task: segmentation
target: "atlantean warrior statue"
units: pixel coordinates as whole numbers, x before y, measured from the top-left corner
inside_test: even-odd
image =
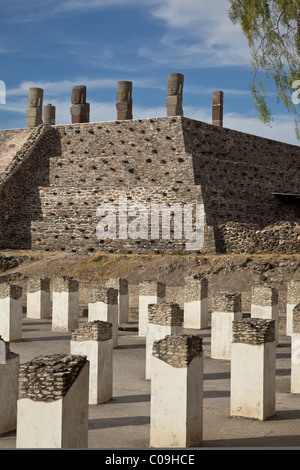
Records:
[[[168,96],[165,103],[167,108],[167,116],[183,116],[183,112],[182,103],[183,99],[182,97],[183,91],[184,75],[177,73],[170,73],[169,76],[167,91]]]
[[[30,88],[29,92],[28,107],[26,114],[27,117],[28,127],[36,127],[42,124],[43,122],[42,117],[43,93],[43,89],[37,88]]]
[[[70,109],[71,116],[72,120],[72,124],[79,123],[85,123],[89,122],[90,118],[90,107],[89,103],[86,103],[86,85],[81,85],[79,86],[74,86],[72,89],[71,101],[72,105]]]
[[[48,105],[44,106],[44,124],[55,125],[55,112],[56,114],[55,106],[54,106],[51,104],[46,104]]]
[[[132,82],[128,81],[118,81],[118,89],[116,97],[117,101],[116,105],[117,111],[117,120],[126,120],[133,119],[132,108]]]

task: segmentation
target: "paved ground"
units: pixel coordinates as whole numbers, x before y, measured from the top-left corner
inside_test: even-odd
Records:
[[[210,329],[192,332],[203,337],[204,353],[204,421],[203,426],[204,438],[203,447],[208,449],[217,448],[249,448],[286,447],[290,449],[300,448],[300,394],[290,394],[290,338],[281,335],[277,349],[276,378],[277,389],[276,396],[276,416],[263,422],[244,418],[232,418],[229,414],[230,386],[230,362],[210,359]],[[113,400],[105,404],[89,406],[89,449],[147,449],[149,445],[150,419],[150,382],[145,380],[145,339],[139,337],[134,329],[119,330],[119,347],[114,350],[114,381]],[[52,332],[50,320],[31,320],[24,318],[23,325],[23,341],[10,344],[11,350],[20,355],[20,362],[23,363],[38,355],[57,352],[69,352],[71,334]],[[0,437],[0,449],[13,449],[16,445],[15,431]],[[184,332],[191,333],[191,329]],[[80,322],[87,321],[82,318]]]

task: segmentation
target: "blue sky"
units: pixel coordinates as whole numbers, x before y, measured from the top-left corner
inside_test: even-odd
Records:
[[[166,116],[165,102],[168,73],[179,72],[185,75],[183,98],[184,116],[211,123],[212,90],[224,90],[224,127],[231,128],[281,141],[299,145],[294,132],[294,116],[289,114],[282,105],[276,103],[275,90],[270,82],[265,82],[269,95],[274,118],[271,129],[260,122],[254,109],[248,87],[253,75],[250,64],[250,54],[247,42],[238,26],[233,26],[227,16],[228,0],[22,0],[0,0],[0,78],[6,85],[6,104],[0,104],[0,129],[27,127],[26,113],[29,88],[35,85],[44,89],[44,105],[52,102],[56,107],[56,124],[70,124],[71,86],[85,84],[87,88],[87,99],[91,108],[90,122],[116,120],[116,93],[118,80],[129,80],[133,82],[133,115],[135,119]]]

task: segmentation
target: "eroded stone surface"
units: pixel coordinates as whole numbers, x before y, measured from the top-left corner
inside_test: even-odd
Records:
[[[41,401],[50,402],[64,397],[76,379],[80,371],[87,360],[85,356],[57,353],[59,354],[51,354],[37,357],[30,361],[20,366],[19,385],[19,398],[28,398],[34,401]]]
[[[187,367],[192,360],[197,356],[201,356],[202,352],[202,338],[192,335],[168,335],[163,339],[159,341],[153,343],[153,355],[163,361],[167,363],[173,367],[180,368]]]
[[[257,318],[252,318],[250,319],[246,319],[233,321],[233,337],[232,341],[235,343],[243,343],[257,345],[275,341],[275,320],[268,320]]]
[[[86,323],[81,327],[75,330],[72,334],[72,340],[77,341],[86,341],[90,340],[99,341],[104,341],[112,339],[112,324],[108,322],[98,320],[94,320],[96,321]]]

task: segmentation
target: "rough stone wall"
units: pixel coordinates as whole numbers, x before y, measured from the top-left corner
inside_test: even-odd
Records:
[[[50,402],[64,397],[76,379],[80,371],[87,360],[85,356],[62,354],[51,354],[43,356],[39,356],[20,366],[19,381],[19,398],[28,398],[34,401],[41,401]]]
[[[112,339],[112,325],[111,323],[98,320],[86,323],[81,327],[75,330],[72,334],[72,340],[77,341],[104,341]]]
[[[300,194],[299,172],[300,168],[300,147],[286,144],[228,129],[188,119],[183,119],[183,129],[187,152],[193,156],[195,184],[202,185],[202,191],[208,225],[224,224],[228,222],[234,222],[248,224],[256,224],[261,228],[283,221],[295,221],[296,214],[293,206],[283,206],[272,193],[285,193]]]
[[[153,355],[163,361],[176,368],[182,368],[187,367],[194,358],[202,355],[202,340],[199,336],[189,335],[168,335],[163,339],[153,343]]]
[[[150,304],[148,308],[148,322],[152,324],[156,324],[166,326],[181,326],[183,321],[183,311],[178,304],[170,302],[166,302],[159,304]]]
[[[232,244],[232,235],[227,236],[224,226],[233,223],[245,226],[248,234],[249,227],[256,226],[259,232],[266,227],[283,221],[296,222],[295,206],[284,206],[272,193],[300,193],[299,183],[300,155],[299,147],[280,143],[178,116],[173,118],[163,118],[39,127],[29,141],[26,154],[18,156],[1,185],[0,221],[1,226],[0,243],[1,248],[35,248],[72,251],[89,250],[144,253],[149,252],[170,252],[185,251],[186,240],[172,240],[174,230],[171,223],[171,239],[152,238],[149,233],[146,240],[132,239],[99,240],[96,235],[96,228],[101,219],[96,210],[103,203],[114,205],[118,212],[120,196],[126,196],[128,205],[142,204],[150,211],[150,203],[167,204],[204,204],[206,218],[204,251],[215,250],[216,246],[222,251],[241,252],[252,249],[247,238],[239,230],[238,237],[241,243]],[[261,250],[279,247],[287,252],[294,248],[295,235],[284,238],[280,235],[275,243],[262,244]],[[0,131],[0,141],[6,137]],[[299,253],[299,243],[295,249]]]
[[[255,318],[247,319],[235,321],[232,322],[233,334],[232,339],[233,343],[244,343],[248,344],[257,345],[275,341],[275,321]]]
[[[235,222],[227,222],[224,224],[219,224],[217,229],[218,235],[219,249],[228,253],[242,253],[257,254],[266,252],[271,253],[286,254],[295,254],[300,252],[300,225],[294,222],[280,222],[279,224],[265,227],[261,230],[257,224],[243,224]]]

